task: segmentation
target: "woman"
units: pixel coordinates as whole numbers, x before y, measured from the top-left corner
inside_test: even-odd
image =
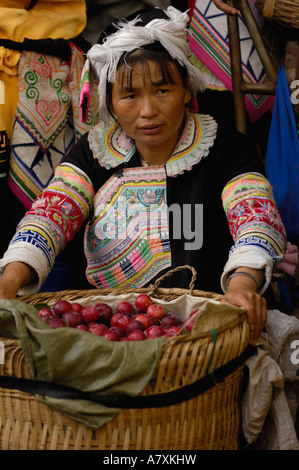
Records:
[[[87,69],[89,64],[99,80],[99,110],[101,122],[81,139],[57,169],[53,180],[21,222],[8,250],[1,262],[0,296],[13,299],[17,294],[36,292],[49,272],[56,256],[86,221],[85,250],[87,265],[86,275],[90,283],[98,288],[111,286],[138,287],[147,285],[166,270],[186,264],[194,266],[198,273],[196,288],[214,291],[224,290],[223,302],[244,307],[247,311],[251,334],[250,340],[253,344],[266,323],[267,303],[262,296],[270,282],[273,268],[282,259],[286,243],[284,230],[268,183],[263,174],[263,168],[255,148],[244,135],[234,132],[221,131],[211,117],[192,113],[193,96],[204,87],[199,71],[188,60],[188,46],[186,39],[187,14],[170,7],[166,10],[148,9],[106,29],[99,44],[94,45],[88,54]],[[171,286],[188,287],[188,272],[180,271],[169,280]]]

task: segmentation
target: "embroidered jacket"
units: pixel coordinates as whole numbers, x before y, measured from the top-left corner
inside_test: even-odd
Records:
[[[262,164],[254,145],[243,135],[234,131],[221,130],[210,116],[186,113],[186,124],[180,139],[171,157],[165,165],[143,167],[133,142],[116,123],[106,127],[100,124],[82,138],[56,170],[51,184],[36,200],[19,225],[18,230],[1,264],[1,269],[12,260],[26,261],[37,271],[39,279],[37,284],[22,291],[27,293],[30,288],[36,291],[45,279],[57,255],[75,235],[86,220],[85,249],[88,264],[86,272],[89,282],[97,288],[118,286],[131,287],[145,286],[168,269],[187,264],[194,266],[198,274],[195,288],[218,292],[226,289],[226,279],[229,272],[239,266],[265,269],[267,281],[262,288],[263,293],[270,281],[273,268],[283,257],[286,243],[285,232],[273,198],[271,186],[265,178]],[[162,285],[187,288],[190,281],[190,272],[181,271]]]

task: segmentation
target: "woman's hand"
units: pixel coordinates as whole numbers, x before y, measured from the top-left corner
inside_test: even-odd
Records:
[[[5,299],[15,299],[20,288],[24,286],[33,280],[36,276],[35,271],[28,265],[22,262],[12,262],[5,267],[4,271],[0,280],[0,298]]]
[[[223,11],[224,12],[228,14],[232,14],[234,15],[238,13],[238,11],[237,9],[226,4],[224,1],[220,0],[212,0],[216,7]]]
[[[250,344],[255,345],[259,335],[265,326],[267,318],[267,304],[265,299],[257,293],[257,285],[254,280],[246,276],[239,275],[232,278],[229,284],[227,292],[222,298],[221,303],[245,308],[247,314],[250,331],[250,338],[249,340]],[[246,268],[243,268],[238,270],[246,271],[254,275],[261,282],[263,276],[263,272],[258,270],[254,270]]]

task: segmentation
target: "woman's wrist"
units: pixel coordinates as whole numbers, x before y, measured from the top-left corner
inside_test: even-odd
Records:
[[[3,296],[13,298],[17,296],[18,290],[32,281],[36,278],[36,272],[28,264],[21,262],[17,262],[12,262],[7,265],[4,270],[2,276],[0,280],[0,297]]]
[[[246,287],[254,290],[258,292],[262,286],[264,282],[265,277],[264,276],[264,270],[260,269],[259,270],[245,267],[239,267],[228,276],[227,283],[227,289],[231,288],[235,288]]]

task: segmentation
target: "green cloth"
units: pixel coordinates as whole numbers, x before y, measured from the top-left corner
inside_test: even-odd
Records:
[[[149,381],[160,358],[165,338],[163,337],[146,341],[140,341],[110,342],[103,338],[84,331],[66,327],[53,330],[38,316],[37,309],[19,300],[8,300],[0,299],[0,336],[6,338],[20,339],[25,359],[30,371],[32,378],[62,384],[86,391],[95,392],[102,394],[126,394],[132,396],[138,395],[145,387]],[[37,396],[41,401],[55,409],[68,415],[92,428],[97,429],[116,416],[122,411],[85,400],[69,399],[58,399],[50,397]]]

